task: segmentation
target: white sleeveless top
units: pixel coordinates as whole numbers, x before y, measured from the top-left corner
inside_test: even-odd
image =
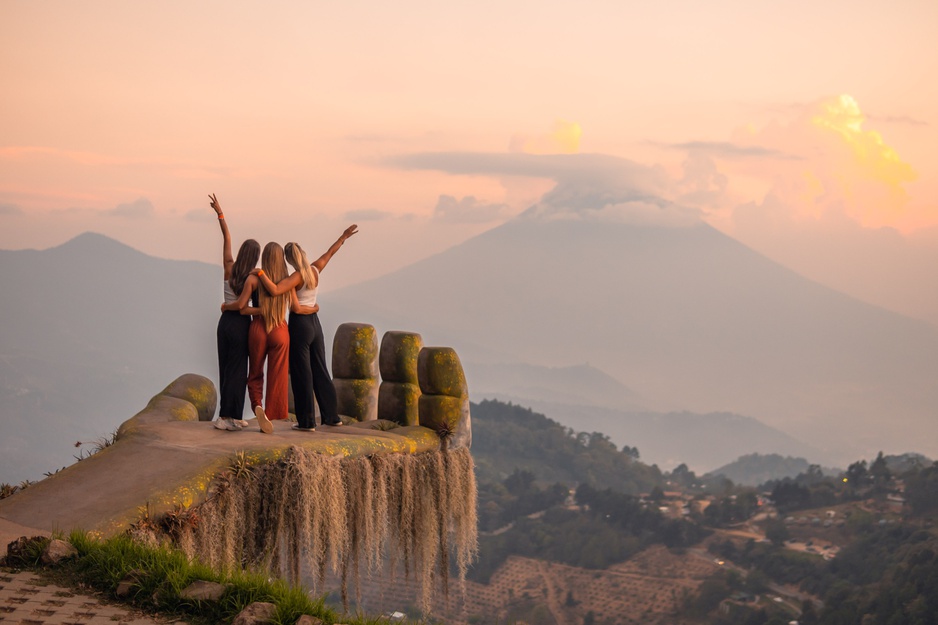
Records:
[[[316,286],[311,289],[307,289],[304,284],[297,289],[296,293],[299,304],[303,306],[315,306],[317,302],[317,298],[319,281],[319,270],[313,265],[310,266],[316,276],[317,282]]]
[[[224,297],[224,303],[228,304],[238,301],[238,296],[234,292],[231,286],[227,280],[225,280],[223,289]]]

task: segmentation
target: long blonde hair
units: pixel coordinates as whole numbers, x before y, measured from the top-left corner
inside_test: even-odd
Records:
[[[265,328],[268,333],[277,326],[285,322],[286,312],[290,298],[289,292],[276,296],[272,296],[263,288],[259,288],[261,314],[265,322]],[[262,254],[262,268],[272,282],[277,283],[289,276],[284,257],[283,249],[277,242],[270,242],[265,247]]]
[[[288,242],[284,249],[287,257],[287,261],[301,274],[304,286],[308,289],[312,289],[316,287],[318,283],[317,279],[312,269],[305,252],[298,243],[292,242]]]

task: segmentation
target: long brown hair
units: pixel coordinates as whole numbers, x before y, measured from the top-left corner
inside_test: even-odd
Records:
[[[316,287],[318,283],[315,275],[311,267],[305,252],[298,243],[292,242],[288,242],[284,249],[287,260],[302,276],[304,286],[308,289],[312,289]]]
[[[247,239],[242,244],[238,252],[237,257],[232,266],[229,280],[229,284],[236,295],[240,295],[247,277],[255,267],[260,256],[260,247],[257,241],[253,239]]]
[[[261,313],[265,322],[265,328],[268,333],[273,329],[284,322],[290,296],[289,292],[276,296],[271,296],[264,288],[259,289]],[[270,242],[265,246],[262,256],[262,268],[272,282],[277,283],[289,276],[284,256],[283,248],[277,242]]]

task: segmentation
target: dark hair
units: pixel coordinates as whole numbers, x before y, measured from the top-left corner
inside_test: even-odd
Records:
[[[238,252],[237,257],[232,267],[229,280],[229,284],[236,295],[240,295],[247,277],[255,267],[260,256],[260,245],[255,239],[247,239],[242,244]]]

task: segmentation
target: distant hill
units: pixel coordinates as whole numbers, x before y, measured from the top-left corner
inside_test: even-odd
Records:
[[[742,456],[730,463],[710,472],[709,476],[722,475],[737,484],[757,486],[772,480],[780,480],[788,477],[793,478],[807,471],[810,464],[806,459],[798,457],[754,453]],[[918,469],[930,466],[932,462],[929,458],[917,453],[906,453],[897,455],[883,455],[889,470],[895,474],[901,474],[912,469]],[[822,474],[835,476],[841,473],[843,469],[828,467],[821,467]],[[868,465],[874,458],[869,458]]]
[[[806,457],[822,462],[826,457],[825,453],[755,419],[727,412],[697,413],[687,411],[663,412],[636,410],[617,410],[595,406],[573,405],[498,395],[498,399],[524,404],[577,431],[598,431],[608,435],[615,445],[637,447],[644,462],[658,465],[663,470],[670,470],[683,462],[696,472],[703,473],[725,464],[747,452],[776,453]]]
[[[934,461],[924,455],[917,453],[907,453],[895,455],[883,455],[887,464],[887,468],[894,474],[900,474],[913,469],[919,469],[931,466]],[[869,459],[871,464],[873,459]]]
[[[564,367],[550,367],[519,363],[502,363],[492,364],[472,362],[463,362],[472,391],[475,397],[511,397],[537,400],[547,402],[585,406],[600,406],[619,409],[636,409],[643,408],[642,400],[636,393],[608,374],[588,364],[583,364]]]
[[[775,454],[761,454],[756,453],[742,456],[735,461],[710,472],[710,476],[722,475],[737,484],[752,486],[758,486],[770,480],[780,480],[788,477],[793,478],[809,469],[810,463],[803,458],[797,458]],[[836,469],[822,468],[822,472],[828,475],[834,475],[840,471]]]
[[[414,327],[435,343],[453,345],[466,361],[480,364],[523,363],[562,368],[585,362],[615,378],[649,410],[749,415],[825,453],[831,462],[912,448],[933,455],[938,453],[938,357],[938,330],[929,325],[871,306],[803,278],[705,224],[674,227],[521,217],[392,274],[330,293],[329,307],[338,318],[368,318],[385,328]],[[790,453],[780,448],[760,451]]]
[[[573,431],[542,415],[522,406],[491,400],[486,400],[470,406],[474,425],[472,451],[480,480],[500,481],[517,470],[529,471],[542,483],[562,482],[569,485],[585,483],[597,488],[611,488],[619,492],[636,495],[662,485],[661,471],[636,460],[624,450],[618,448],[603,435],[582,431]]]
[[[716,467],[751,451],[796,456],[827,464],[913,449],[934,457],[938,452],[936,331],[925,325],[863,304],[805,280],[708,227],[673,228],[519,219],[383,278],[323,295],[321,317],[328,345],[339,322],[364,320],[380,330],[417,330],[428,344],[455,346],[465,364],[472,398],[497,397],[521,402],[576,430],[604,432],[618,445],[638,446],[645,460],[668,468],[684,461],[698,472]],[[51,250],[0,251],[3,327],[0,337],[0,482],[32,479],[73,461],[74,443],[107,435],[178,374],[191,371],[216,379],[215,332],[221,295],[221,267],[202,263],[173,261],[150,257],[104,236],[88,233]]]
[[[0,440],[0,482],[16,483],[25,479],[40,479],[44,473],[74,462],[76,441],[91,441],[109,434],[144,406],[150,398],[181,373],[194,372],[216,379],[215,331],[221,300],[222,269],[204,263],[163,260],[146,255],[105,236],[87,233],[55,248],[44,250],[0,251],[0,313],[5,325],[0,337],[0,416],[3,425]]]

